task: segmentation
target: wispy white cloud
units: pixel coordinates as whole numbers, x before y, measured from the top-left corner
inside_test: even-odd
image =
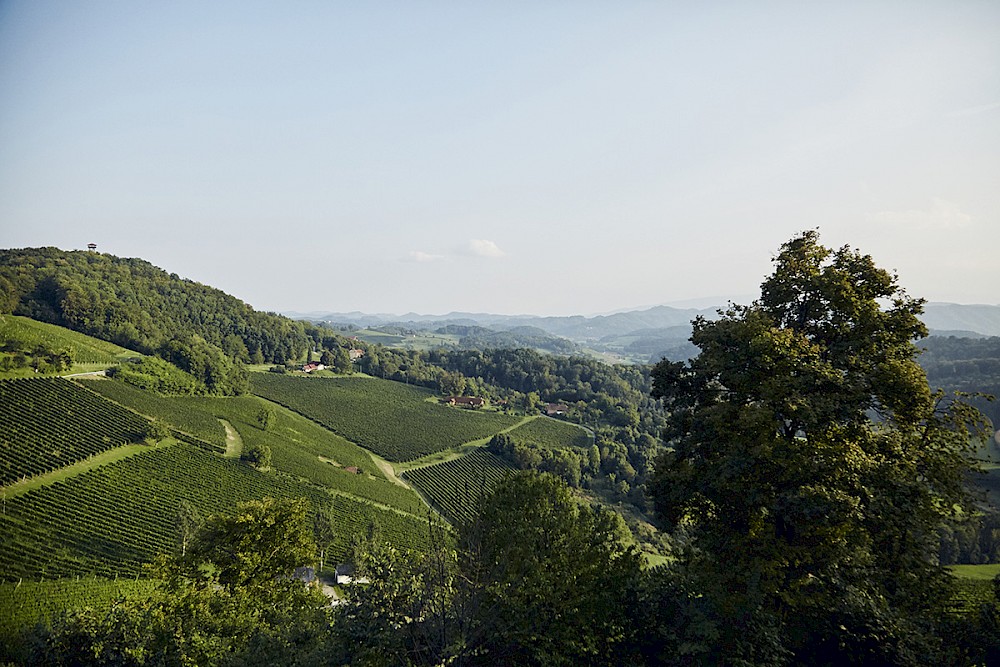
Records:
[[[498,247],[496,243],[490,240],[474,239],[469,241],[467,245],[464,249],[464,253],[482,257],[498,258],[507,255],[504,251]]]
[[[977,115],[991,111],[1000,110],[1000,101],[996,102],[970,107],[954,111],[948,114],[949,117],[964,117]]]
[[[901,226],[919,229],[950,229],[966,227],[974,223],[973,216],[961,210],[958,204],[939,198],[931,198],[930,208],[898,211],[879,211],[869,215],[870,221],[881,224]]]
[[[401,261],[420,263],[425,263],[441,261],[446,258],[442,255],[433,254],[415,250],[409,252]]]

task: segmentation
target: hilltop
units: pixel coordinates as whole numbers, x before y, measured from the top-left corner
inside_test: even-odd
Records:
[[[141,353],[158,355],[191,373],[213,393],[230,394],[245,391],[246,381],[240,365],[247,363],[280,363],[303,356],[308,343],[304,325],[279,315],[258,312],[245,303],[221,291],[164,271],[143,260],[82,251],[65,251],[54,248],[29,248],[0,251],[0,311],[58,325]]]

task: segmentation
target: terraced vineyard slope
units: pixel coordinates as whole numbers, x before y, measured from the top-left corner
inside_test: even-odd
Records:
[[[485,496],[507,475],[513,472],[513,468],[503,460],[484,449],[477,449],[467,455],[435,465],[412,469],[402,474],[403,478],[416,485],[429,501],[447,518],[454,523],[468,522],[474,517],[481,499]]]
[[[58,378],[0,380],[0,485],[8,485],[21,479],[45,473],[121,445],[140,441],[148,422],[137,415],[93,393],[69,380]]]
[[[285,406],[318,422],[338,434],[391,461],[405,462],[474,440],[486,438],[517,423],[518,418],[497,413],[450,408],[436,404],[433,392],[399,383],[372,378],[304,378],[261,373],[252,375],[251,386],[255,394]]]

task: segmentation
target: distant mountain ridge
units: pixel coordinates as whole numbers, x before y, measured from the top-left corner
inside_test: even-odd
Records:
[[[677,308],[669,306],[656,306],[648,309],[593,316],[556,316],[504,315],[484,313],[453,312],[442,315],[427,315],[408,313],[403,315],[323,312],[300,313],[294,312],[283,313],[288,317],[361,326],[408,325],[449,325],[480,326],[503,330],[524,326],[533,326],[555,335],[565,337],[580,343],[596,341],[615,336],[641,335],[652,330],[688,326],[697,315],[713,320],[717,315],[718,308]],[[944,303],[927,303],[922,319],[932,332],[941,331],[943,335],[1000,336],[1000,305],[975,305]]]
[[[991,305],[979,304],[973,305],[946,303],[927,303],[924,308],[923,321],[932,332],[937,330],[971,332],[986,336],[1000,336],[1000,305]]]

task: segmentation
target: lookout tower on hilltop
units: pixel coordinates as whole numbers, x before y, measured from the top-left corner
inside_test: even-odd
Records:
[[[89,243],[87,246],[88,250],[92,252],[96,252],[97,248],[97,244],[95,243]]]

